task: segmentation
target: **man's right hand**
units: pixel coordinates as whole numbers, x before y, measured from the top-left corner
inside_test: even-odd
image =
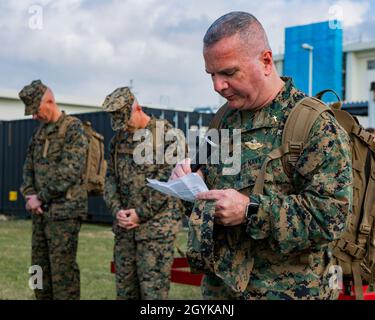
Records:
[[[116,214],[116,218],[118,222],[122,221],[126,221],[127,219],[126,211],[124,210],[119,210]]]
[[[31,211],[34,214],[43,214],[43,211],[41,207],[42,206],[42,202],[38,199],[37,195],[30,195],[26,196],[26,198],[27,202],[26,203],[26,209],[27,211]]]
[[[117,212],[116,217],[118,226],[124,229],[129,230],[134,228],[139,227],[139,223],[135,223],[131,221],[132,219],[131,214],[128,212],[132,210],[121,210]],[[135,214],[135,209],[134,212]]]
[[[176,165],[172,172],[170,177],[169,180],[174,180],[182,177],[192,172],[191,169],[191,160],[190,158],[186,158]],[[203,175],[201,171],[199,170],[197,172],[202,178],[203,176]]]

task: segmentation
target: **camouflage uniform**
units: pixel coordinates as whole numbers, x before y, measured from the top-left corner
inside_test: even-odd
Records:
[[[132,94],[131,98],[120,103],[122,112],[118,113],[120,119],[112,117],[112,125],[115,130],[119,130],[112,139],[110,145],[110,158],[107,172],[105,190],[105,202],[115,218],[113,229],[115,235],[114,256],[116,272],[117,299],[166,299],[169,291],[171,266],[173,261],[174,245],[175,236],[179,228],[181,216],[181,203],[146,186],[146,178],[162,180],[167,181],[174,166],[167,164],[136,164],[133,158],[133,150],[140,142],[133,142],[133,134],[123,130],[125,123],[130,117],[130,107],[134,100]],[[117,225],[116,214],[119,210],[134,208],[140,220],[140,226],[131,230],[127,230]],[[106,110],[118,101],[111,94],[104,103]],[[145,129],[154,132],[157,119],[152,118]],[[121,99],[130,94],[130,89],[120,90]],[[164,129],[166,133],[172,127],[166,120],[157,120],[164,122]],[[170,145],[166,143],[165,150]]]
[[[80,299],[80,281],[79,270],[76,259],[79,232],[81,224],[81,219],[87,212],[87,194],[81,178],[85,166],[88,144],[81,122],[75,118],[68,127],[64,138],[56,138],[58,130],[68,116],[63,113],[56,123],[42,124],[35,132],[29,144],[23,171],[23,183],[20,189],[24,197],[28,195],[37,195],[39,200],[43,202],[43,214],[32,214],[32,265],[40,265],[43,271],[43,290],[35,289],[36,299]],[[37,107],[26,104],[27,112],[35,113]],[[50,141],[47,149],[46,145],[46,139]],[[22,97],[25,92],[21,90],[20,97]],[[30,91],[30,87],[26,87],[25,91]]]
[[[260,204],[258,213],[251,216],[248,222],[239,226],[227,227],[214,224],[212,217],[214,206],[212,201],[197,201],[191,215],[196,218],[202,216],[206,222],[202,227],[201,240],[195,233],[194,219],[190,219],[189,252],[195,246],[200,245],[203,256],[208,255],[211,249],[215,267],[207,270],[202,286],[204,298],[223,299],[336,299],[338,292],[329,288],[329,268],[332,262],[329,244],[340,236],[344,230],[350,213],[352,197],[352,172],[349,139],[345,131],[330,114],[323,113],[315,123],[310,133],[309,143],[305,147],[296,165],[292,180],[288,178],[283,169],[281,159],[271,161],[267,168],[264,190],[264,195],[253,195],[252,191],[257,176],[267,154],[281,145],[283,128],[287,117],[291,109],[305,95],[293,86],[292,80],[284,78],[285,86],[273,101],[257,112],[230,110],[223,119],[222,127],[230,129],[241,128],[241,172],[236,175],[222,176],[223,165],[207,165],[202,169],[208,189],[224,189],[233,188],[247,195]],[[201,257],[193,254],[190,258],[199,262]]]

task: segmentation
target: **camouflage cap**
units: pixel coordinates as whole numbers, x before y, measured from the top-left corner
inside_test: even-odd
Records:
[[[25,105],[25,115],[29,115],[33,114],[37,112],[41,102],[43,96],[47,89],[47,86],[44,85],[41,81],[42,80],[34,80],[31,84],[26,86],[19,92],[19,96]]]
[[[111,120],[112,130],[119,130],[125,128],[127,122],[130,118],[131,112],[131,108],[135,100],[135,97],[128,87],[122,87],[118,88],[106,97],[103,103],[103,107],[104,111],[111,113],[112,118]]]

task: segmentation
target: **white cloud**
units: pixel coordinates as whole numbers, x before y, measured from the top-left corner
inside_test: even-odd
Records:
[[[264,25],[275,53],[283,51],[284,27],[327,20],[329,16],[329,8],[336,3],[343,7],[345,27],[360,26],[370,6],[368,1],[286,0],[255,1],[237,0],[230,1],[220,0],[191,1],[169,0],[128,0],[98,1],[94,0],[36,1],[43,7],[43,30],[31,30],[28,25],[30,14],[27,9],[37,2],[33,0],[21,1],[6,0],[0,3],[0,66],[5,70],[0,75],[0,86],[12,89],[18,89],[35,78],[41,78],[55,90],[65,95],[81,96],[101,103],[106,95],[117,87],[129,84],[130,79],[134,80],[135,89],[138,93],[140,102],[159,104],[161,96],[169,96],[171,106],[182,107],[201,105],[212,105],[218,103],[218,97],[213,91],[209,77],[205,73],[201,50],[201,42],[206,29],[217,18],[228,11],[243,10],[255,14]]]

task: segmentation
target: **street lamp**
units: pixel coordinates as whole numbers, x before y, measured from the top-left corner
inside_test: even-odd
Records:
[[[313,46],[310,45],[306,43],[304,43],[300,46],[304,49],[309,51],[309,79],[308,92],[309,96],[312,96],[312,90],[313,76],[312,71],[313,73]]]

